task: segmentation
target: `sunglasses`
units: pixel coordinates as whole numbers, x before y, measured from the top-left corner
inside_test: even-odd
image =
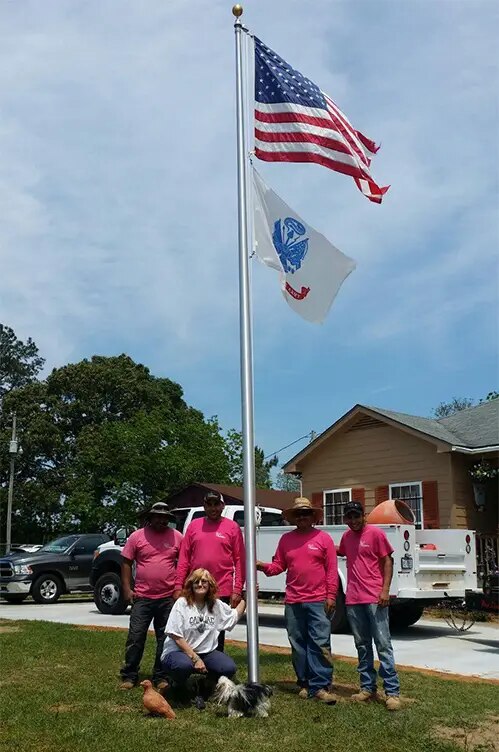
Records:
[[[296,511],[295,514],[296,517],[307,517],[312,516],[313,512],[310,510],[305,510],[301,511]]]
[[[348,512],[344,517],[346,520],[351,519],[358,518],[362,517],[362,513],[358,512]]]
[[[220,500],[217,500],[213,501],[206,501],[204,502],[204,506],[209,507],[215,507],[221,505],[222,505],[223,502]]]
[[[209,585],[209,581],[206,579],[202,579],[195,581],[193,584],[194,586]]]

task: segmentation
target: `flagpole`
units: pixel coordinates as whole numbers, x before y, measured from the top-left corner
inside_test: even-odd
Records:
[[[240,352],[242,422],[243,452],[243,476],[246,562],[247,622],[247,644],[248,678],[250,682],[259,682],[258,626],[257,584],[256,573],[255,465],[254,452],[252,335],[250,303],[248,228],[247,165],[247,154],[245,96],[243,76],[242,24],[239,19],[243,12],[242,5],[233,5],[232,12],[236,19],[234,24],[236,59],[236,99],[237,121],[238,204],[239,266]]]

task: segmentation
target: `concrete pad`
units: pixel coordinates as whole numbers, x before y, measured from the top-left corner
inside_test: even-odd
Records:
[[[422,620],[403,633],[393,635],[393,643],[397,665],[485,679],[499,680],[499,626],[494,624],[476,624],[467,632],[456,632],[442,620]],[[60,602],[53,605],[38,605],[29,601],[15,606],[0,601],[0,619],[25,620],[40,620],[79,625],[128,629],[129,615],[114,616],[100,614],[93,601]],[[289,647],[283,616],[283,606],[261,605],[259,609],[259,642],[263,645]],[[348,634],[332,635],[333,654],[337,656],[357,658],[352,636]],[[234,640],[246,642],[246,626],[242,622],[227,636]]]

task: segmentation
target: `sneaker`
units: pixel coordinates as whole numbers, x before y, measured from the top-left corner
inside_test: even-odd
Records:
[[[155,682],[155,688],[160,692],[161,692],[169,688],[169,682],[165,679],[161,679]]]
[[[331,705],[336,704],[337,700],[337,696],[325,689],[322,689],[315,693],[314,698],[326,704]]]
[[[366,702],[377,699],[377,691],[372,692],[366,689],[362,689],[357,693],[352,695],[350,699],[356,702]]]
[[[135,686],[135,682],[131,680],[124,680],[119,687],[120,690],[130,690],[134,688]]]
[[[396,711],[401,709],[401,702],[399,696],[388,696],[386,699],[386,708],[391,711]]]
[[[308,688],[304,687],[303,688],[302,687],[298,693],[298,696],[299,698],[304,700],[308,699],[309,695]]]

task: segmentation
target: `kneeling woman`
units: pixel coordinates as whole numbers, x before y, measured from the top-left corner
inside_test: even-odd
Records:
[[[234,609],[217,598],[217,585],[211,574],[205,569],[195,569],[185,581],[182,595],[175,603],[170,613],[165,630],[166,635],[161,661],[166,674],[172,677],[176,685],[184,685],[192,672],[207,674],[216,682],[221,675],[233,678],[237,668],[232,658],[216,649],[220,631],[231,631],[245,611],[246,605],[244,599]]]

